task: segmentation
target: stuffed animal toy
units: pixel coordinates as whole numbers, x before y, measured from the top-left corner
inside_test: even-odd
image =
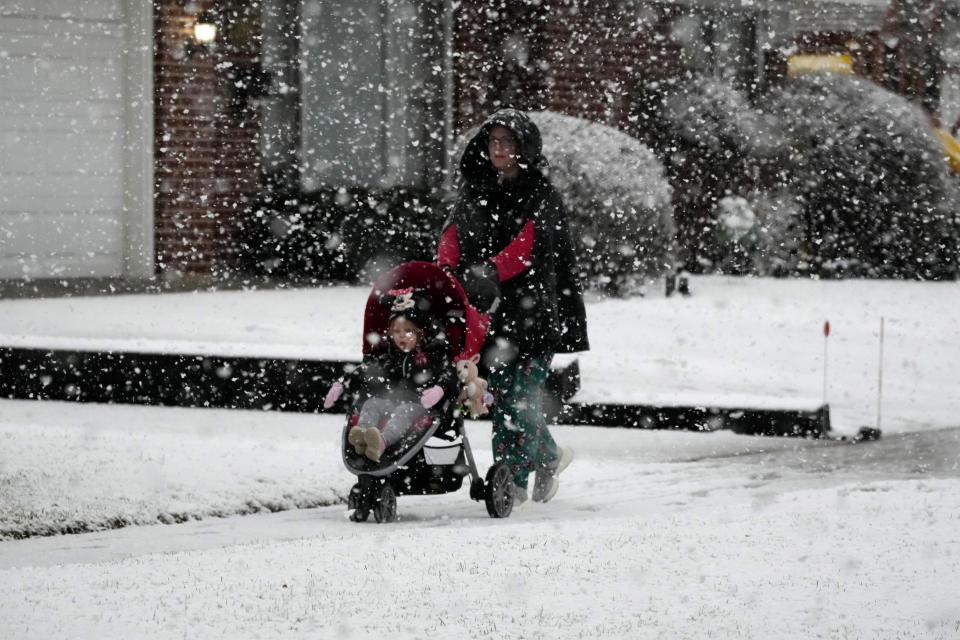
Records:
[[[492,395],[487,392],[488,382],[479,376],[477,364],[480,357],[478,353],[471,357],[458,360],[455,365],[457,375],[462,385],[459,397],[460,403],[466,406],[472,417],[482,416],[488,414],[488,407],[492,402]]]

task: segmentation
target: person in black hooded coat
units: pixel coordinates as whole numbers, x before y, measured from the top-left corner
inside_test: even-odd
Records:
[[[541,399],[553,354],[588,350],[586,316],[565,206],[559,194],[547,178],[540,131],[526,114],[507,108],[491,115],[468,142],[460,162],[462,184],[455,205],[440,237],[437,262],[457,274],[473,304],[492,313],[491,330],[483,361],[495,400],[492,408],[494,460],[508,462],[513,473],[519,503],[526,499],[529,473],[537,471],[532,499],[545,502],[553,497],[558,487],[557,475],[572,460],[572,449],[557,447],[546,425]]]

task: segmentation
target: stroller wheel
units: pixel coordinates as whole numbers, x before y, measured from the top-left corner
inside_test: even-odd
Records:
[[[509,516],[513,507],[513,493],[514,483],[508,464],[501,462],[490,467],[486,476],[485,487],[485,503],[489,515],[494,518],[504,518]]]
[[[350,516],[350,520],[354,522],[366,522],[369,516],[370,510],[366,508],[356,508]]]
[[[351,489],[348,496],[348,508],[354,510],[349,519],[354,522],[363,522],[367,521],[371,510],[370,505],[372,498],[370,494],[370,488],[361,483],[357,483]]]
[[[396,520],[397,508],[396,496],[395,492],[390,484],[386,482],[381,487],[376,497],[373,507],[374,516],[377,523],[389,523]]]
[[[480,501],[485,499],[485,482],[479,479],[470,483],[470,495],[471,499],[476,501]]]

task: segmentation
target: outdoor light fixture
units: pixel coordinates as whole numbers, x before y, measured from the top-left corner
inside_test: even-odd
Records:
[[[206,12],[200,14],[193,23],[192,37],[188,38],[185,47],[187,57],[191,58],[198,52],[208,53],[214,46],[217,34],[217,26],[212,16]]]
[[[209,17],[205,16],[200,16],[194,24],[194,38],[197,43],[203,45],[209,45],[214,42],[217,32],[217,27]]]

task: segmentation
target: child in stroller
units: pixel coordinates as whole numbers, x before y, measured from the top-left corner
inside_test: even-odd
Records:
[[[421,291],[409,287],[389,291],[380,302],[390,308],[388,328],[389,340],[378,340],[361,365],[332,386],[325,399],[324,408],[330,408],[345,390],[354,398],[354,407],[360,406],[356,424],[348,432],[348,441],[358,453],[378,463],[384,451],[400,442],[413,427],[421,429],[438,417],[428,413],[442,398],[456,395],[456,379],[445,335],[436,329],[436,323],[430,316],[430,302]]]
[[[407,494],[440,494],[460,490],[464,476],[471,476],[470,498],[484,501],[491,517],[508,517],[513,507],[513,479],[507,464],[495,464],[481,477],[466,434],[457,388],[456,362],[474,357],[482,349],[490,319],[470,305],[457,278],[434,263],[408,261],[379,277],[368,297],[364,315],[363,364],[331,388],[324,405],[329,410],[347,390],[352,401],[341,437],[344,466],[359,478],[347,497],[352,521],[366,521],[372,511],[378,523],[396,519],[396,496]],[[408,324],[397,319],[406,319],[422,330],[421,334],[407,335]]]

